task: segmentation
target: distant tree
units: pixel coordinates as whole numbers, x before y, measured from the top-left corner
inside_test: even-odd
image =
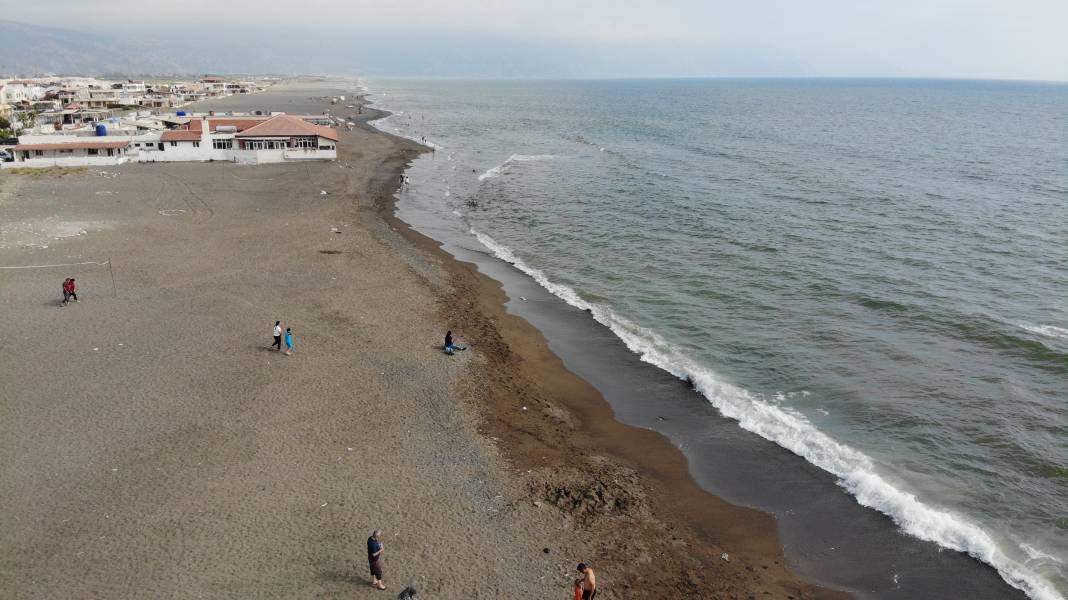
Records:
[[[11,128],[11,124],[9,120],[1,116],[0,117],[0,130],[8,130]]]

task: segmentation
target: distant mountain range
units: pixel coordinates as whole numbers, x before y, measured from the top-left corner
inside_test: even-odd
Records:
[[[126,72],[157,71],[161,72],[182,70],[182,65],[162,53],[158,54],[125,41],[106,36],[63,29],[24,24],[8,21],[0,21],[0,38],[4,41],[0,49],[0,74],[11,76],[19,75],[28,76],[50,73],[63,74],[96,74],[104,72]]]
[[[343,29],[341,25],[305,32],[285,27],[234,28],[163,24],[130,32],[93,33],[0,20],[0,76],[30,76],[51,73],[63,75],[234,74],[328,74],[377,76],[452,77],[551,77],[744,76],[756,72],[769,76],[806,74],[802,65],[780,51],[764,48],[695,45],[677,42],[607,43],[523,40],[497,36],[424,31]]]

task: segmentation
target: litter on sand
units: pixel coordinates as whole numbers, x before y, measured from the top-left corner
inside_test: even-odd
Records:
[[[328,195],[328,192],[325,190],[321,190],[320,193],[320,195]]]

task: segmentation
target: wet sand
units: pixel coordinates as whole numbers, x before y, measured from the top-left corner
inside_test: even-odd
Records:
[[[404,166],[425,148],[362,126],[341,134],[339,162],[246,167],[229,164],[138,164],[39,177],[0,174],[0,267],[0,283],[0,307],[7,318],[0,340],[0,532],[0,576],[10,597],[387,597],[414,579],[431,598],[565,598],[578,560],[598,567],[602,598],[830,598],[844,595],[804,583],[785,569],[774,520],[765,513],[732,506],[695,485],[682,454],[661,434],[617,423],[598,391],[568,371],[532,325],[504,311],[501,287],[466,263],[456,262],[393,216],[392,196]],[[336,82],[304,82],[251,97],[219,100],[214,107],[320,113]],[[363,542],[374,528],[385,529],[387,593],[369,588]],[[295,330],[296,353],[287,357],[269,349],[271,325],[278,319]],[[445,328],[461,332],[473,350],[448,357],[438,349]],[[78,278],[81,302],[61,309],[59,285],[68,275]]]

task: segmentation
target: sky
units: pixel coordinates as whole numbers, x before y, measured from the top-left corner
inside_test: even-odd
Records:
[[[513,0],[185,0],[165,3],[140,0],[0,0],[2,18],[28,23],[106,33],[163,30],[164,37],[190,26],[218,38],[233,23],[242,39],[297,46],[312,38],[336,40],[341,49],[360,50],[362,67],[384,73],[406,70],[404,61],[424,63],[407,69],[416,73],[449,75],[454,70],[445,59],[472,62],[467,71],[486,70],[486,74],[561,73],[614,76],[885,76],[1068,80],[1068,0]],[[507,68],[489,65],[496,54],[508,58]]]

